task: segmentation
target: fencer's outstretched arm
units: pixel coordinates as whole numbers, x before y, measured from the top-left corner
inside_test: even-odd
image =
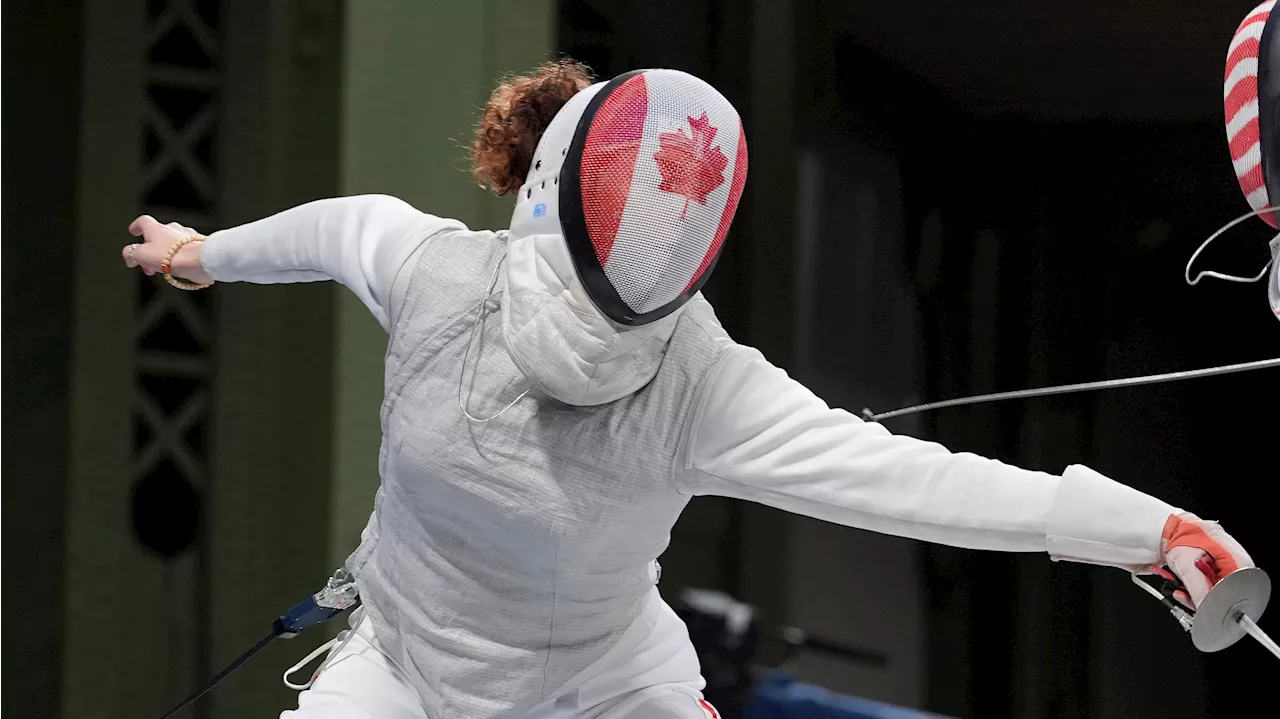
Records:
[[[385,328],[392,303],[392,289],[402,267],[430,235],[448,228],[464,229],[461,223],[422,213],[401,199],[377,194],[317,200],[251,223],[213,233],[203,245],[201,263],[211,279],[224,282],[279,283],[336,280],[356,294]]]
[[[173,261],[173,273],[178,277],[193,270],[214,281],[268,284],[337,280],[357,295],[385,328],[388,323],[402,270],[430,236],[447,229],[464,229],[462,223],[423,213],[398,198],[375,194],[325,199],[307,203],[257,221],[208,234],[205,242],[183,247]],[[145,244],[126,248],[126,256],[153,271],[174,240],[188,233],[141,217],[131,228],[145,229]]]
[[[1177,508],[1078,465],[1071,467],[1061,476],[1026,470],[972,454],[951,452],[939,444],[890,433],[883,427],[829,406],[750,347],[734,346],[727,351],[704,386],[688,434],[682,480],[686,492],[734,497],[853,527],[960,547],[1010,551],[1047,551],[1055,558],[1143,570],[1162,559],[1162,532]]]

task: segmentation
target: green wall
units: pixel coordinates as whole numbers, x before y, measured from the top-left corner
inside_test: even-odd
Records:
[[[48,47],[78,37],[81,11],[79,2],[48,3],[37,0],[23,0],[4,4],[3,31],[4,49],[3,100],[10,109],[3,122],[3,294],[4,316],[3,468],[5,569],[11,584],[2,601],[6,622],[3,642],[5,691],[1,713],[7,716],[50,717],[58,712],[64,642],[62,619],[65,508],[68,470],[70,347],[74,272],[76,137],[78,130],[80,58],[77,53],[48,53]]]

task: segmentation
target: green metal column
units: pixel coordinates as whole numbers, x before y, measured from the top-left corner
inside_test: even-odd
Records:
[[[340,189],[342,194],[383,193],[400,197],[425,212],[457,218],[472,227],[505,228],[514,200],[488,196],[470,181],[466,150],[477,115],[497,77],[529,69],[552,56],[555,5],[551,1],[442,3],[401,0],[372,1],[350,0],[347,4],[342,120]],[[355,547],[368,517],[377,480],[378,413],[383,387],[382,366],[386,335],[359,301],[344,291],[338,299],[334,383],[331,563],[338,563]]]
[[[61,714],[66,717],[145,716],[155,711],[162,695],[185,684],[190,657],[181,646],[187,637],[166,636],[166,616],[177,607],[173,595],[190,580],[188,574],[148,554],[131,535],[130,494],[133,477],[132,409],[139,398],[134,375],[137,278],[121,269],[119,253],[142,183],[140,118],[144,115],[143,80],[144,48],[139,39],[147,25],[145,3],[114,3],[97,0],[84,3],[82,48],[84,65],[79,150],[75,302],[72,348],[72,387],[66,522],[64,645]]]

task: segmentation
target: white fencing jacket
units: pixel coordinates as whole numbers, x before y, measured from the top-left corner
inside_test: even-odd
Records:
[[[852,527],[960,547],[1049,554],[1053,558],[1143,570],[1160,561],[1162,528],[1179,509],[1080,466],[1068,467],[1061,476],[1026,470],[889,431],[827,404],[752,349],[729,340],[704,299],[691,300],[664,339],[669,343],[657,376],[637,376],[633,395],[600,406],[570,407],[533,392],[491,423],[472,423],[457,406],[459,382],[472,415],[492,416],[530,384],[503,350],[502,322],[494,321],[507,285],[536,286],[555,257],[509,249],[505,233],[472,231],[456,221],[425,214],[393,197],[370,195],[317,201],[207,237],[201,260],[211,278],[224,282],[278,283],[335,280],[355,293],[390,333],[383,422],[382,485],[364,542],[351,560],[383,650],[411,676],[430,716],[499,716],[542,702],[572,688],[638,621],[651,621],[649,565],[666,546],[670,528],[691,496],[716,495],[743,499]],[[566,328],[545,327],[549,347]],[[644,349],[652,342],[620,343]]]

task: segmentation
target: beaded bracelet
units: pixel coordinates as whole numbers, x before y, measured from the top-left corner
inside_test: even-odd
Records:
[[[166,281],[171,285],[181,290],[192,291],[204,289],[214,284],[214,282],[198,283],[172,276],[171,271],[171,262],[178,251],[184,246],[193,242],[203,242],[205,237],[197,235],[193,235],[175,242],[170,248],[160,267]]]

